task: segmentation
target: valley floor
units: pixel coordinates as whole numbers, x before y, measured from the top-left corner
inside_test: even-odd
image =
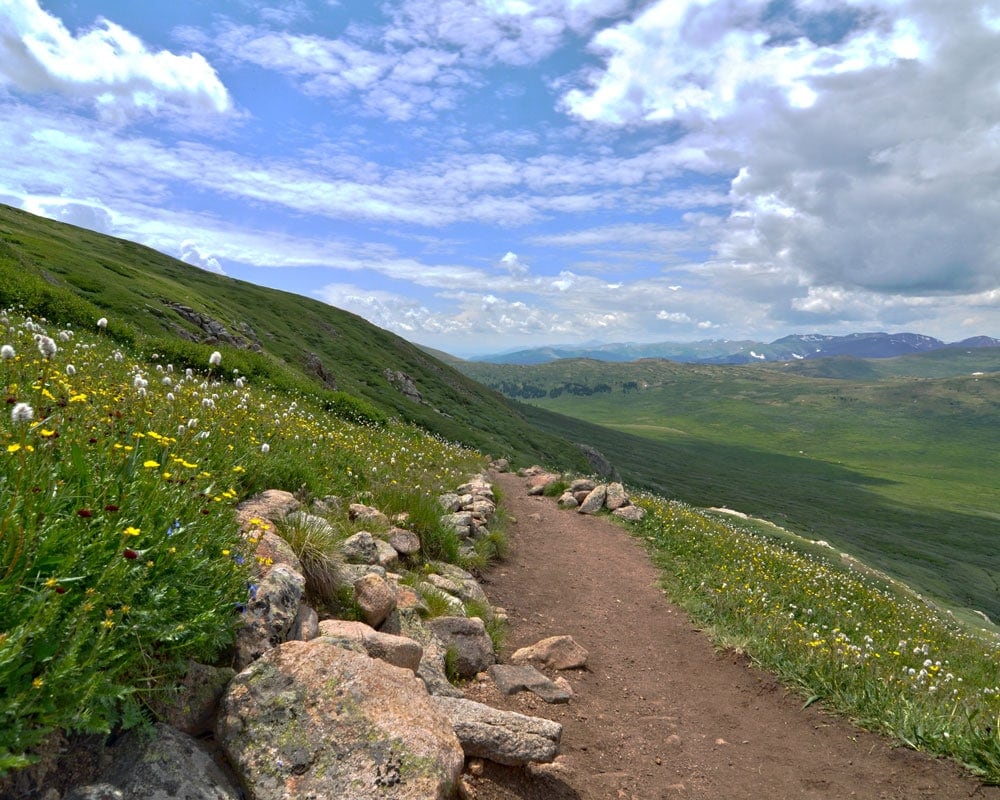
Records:
[[[517,520],[510,527],[511,555],[488,575],[485,585],[492,602],[507,609],[511,625],[505,654],[550,635],[569,634],[590,653],[587,670],[563,672],[576,694],[568,705],[548,705],[525,693],[503,698],[490,683],[469,686],[469,693],[500,707],[557,720],[565,726],[558,763],[527,772],[486,764],[483,775],[473,780],[477,800],[581,800],[685,798],[856,798],[945,800],[971,797],[1000,799],[1000,788],[982,786],[952,763],[929,758],[824,714],[817,706],[804,707],[801,699],[733,653],[718,653],[682,611],[671,605],[657,586],[658,573],[637,541],[609,521],[560,510],[551,498],[527,496],[523,479],[513,475],[494,475],[509,514]]]

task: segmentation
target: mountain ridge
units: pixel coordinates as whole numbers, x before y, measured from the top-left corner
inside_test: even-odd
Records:
[[[692,342],[618,343],[578,346],[545,346],[476,357],[468,360],[486,363],[530,365],[575,358],[584,358],[612,362],[628,362],[648,358],[661,358],[685,363],[740,364],[847,356],[858,358],[888,358],[915,353],[954,348],[1000,347],[1000,339],[982,335],[951,343],[918,333],[861,332],[843,335],[811,334],[791,334],[768,343],[752,340],[703,340]]]

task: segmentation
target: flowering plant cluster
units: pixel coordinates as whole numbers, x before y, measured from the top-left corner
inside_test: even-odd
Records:
[[[857,568],[826,547],[764,535],[749,522],[726,519],[654,496],[635,498],[649,513],[641,531],[663,571],[664,585],[671,597],[710,627],[721,643],[745,650],[758,663],[800,689],[810,702],[819,701],[870,728],[888,733],[914,747],[955,758],[991,781],[1000,781],[1000,638],[993,632],[961,624],[953,616],[878,573]]]
[[[299,489],[354,498],[375,498],[403,487],[432,493],[455,485],[482,457],[405,425],[357,425],[331,415],[309,396],[292,396],[225,372],[224,355],[206,350],[203,370],[176,368],[155,353],[137,354],[121,351],[103,332],[106,319],[78,334],[10,309],[0,312],[0,387],[7,411],[0,416],[0,774],[27,763],[29,750],[53,730],[100,731],[141,720],[146,697],[169,689],[188,659],[225,660],[251,580],[252,552],[239,533],[233,508],[240,499],[265,488]]]

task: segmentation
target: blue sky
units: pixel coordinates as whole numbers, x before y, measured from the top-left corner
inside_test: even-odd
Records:
[[[768,340],[791,333],[912,330],[950,340],[1000,331],[1000,1],[932,0],[331,0],[180,2],[0,0],[0,202],[146,244],[208,270],[326,300],[415,341],[464,355],[549,343],[752,338]]]

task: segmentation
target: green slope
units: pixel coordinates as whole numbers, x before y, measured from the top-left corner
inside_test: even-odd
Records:
[[[197,346],[207,338],[205,330],[176,311],[178,303],[220,324],[243,345],[259,347],[260,353],[223,347],[225,366],[289,385],[298,384],[309,391],[334,388],[369,402],[383,413],[413,422],[439,435],[518,462],[540,461],[583,470],[586,462],[566,440],[538,431],[505,399],[404,340],[349,313],[308,298],[255,285],[205,271],[142,246],[36,216],[0,204],[0,305],[21,304],[60,323],[92,326],[99,316],[109,317],[108,333],[128,341],[139,339],[152,351],[157,349],[179,364],[189,360],[202,364],[217,343]],[[423,399],[419,403],[405,396],[385,371],[409,375]]]
[[[937,598],[1000,617],[1000,481],[1000,373],[972,376],[966,354],[959,355],[963,377],[934,379],[867,376],[860,380],[806,377],[767,367],[688,365],[657,361],[617,364],[581,361],[518,368],[470,364],[468,371],[513,394],[544,390],[527,417],[550,432],[598,447],[629,481],[699,506],[724,505],[768,519],[812,538],[827,540]],[[985,365],[990,353],[977,355],[976,367]]]

